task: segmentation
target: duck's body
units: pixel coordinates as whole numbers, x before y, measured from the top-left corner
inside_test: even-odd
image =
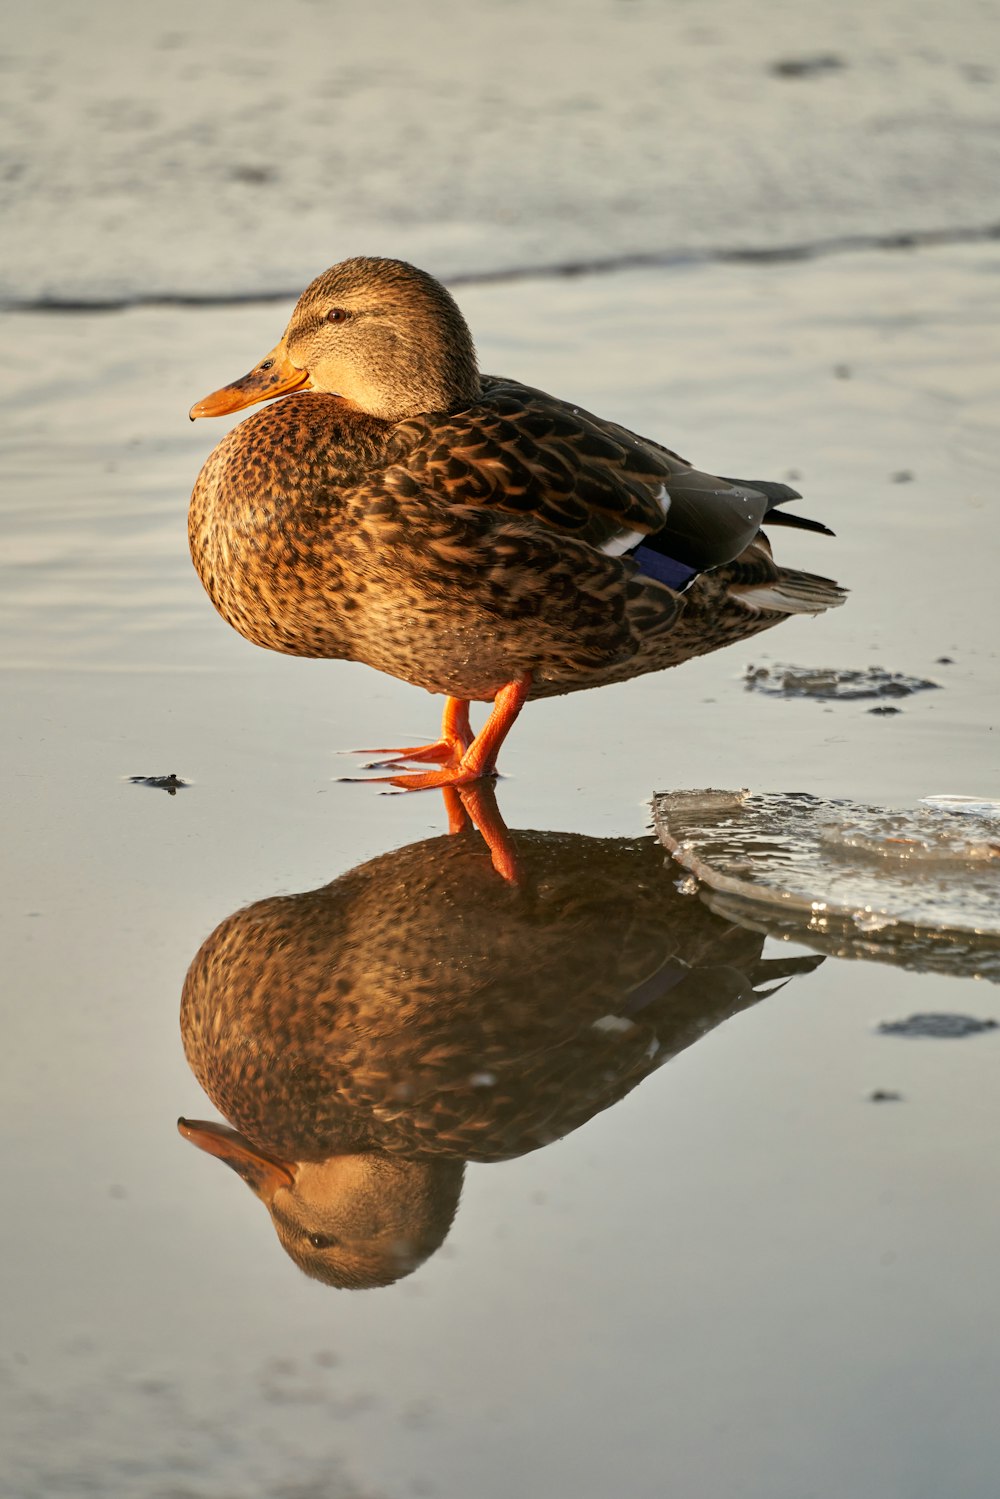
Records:
[[[843,599],[835,583],[775,565],[761,521],[800,525],[774,508],[796,495],[784,486],[744,484],[700,473],[668,449],[515,381],[477,375],[469,332],[447,293],[423,273],[392,261],[352,261],[327,272],[304,294],[282,342],[257,370],[194,408],[194,414],[218,414],[285,391],[294,392],[231,430],[207,461],[192,496],[189,525],[192,556],[207,591],[224,618],[255,644],[290,654],[359,660],[457,702],[509,700],[509,722],[524,700],[592,687],[671,666],[771,627],[790,613],[820,612]],[[420,784],[466,780],[465,743],[440,749],[445,768]],[[506,721],[488,762],[466,765],[475,775],[491,770]]]

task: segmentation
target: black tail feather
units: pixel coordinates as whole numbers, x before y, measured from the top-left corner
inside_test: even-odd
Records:
[[[721,475],[725,483],[752,489],[763,495],[774,505],[779,505],[789,501],[801,499],[801,494],[786,484],[774,481],[747,480],[730,478]]]
[[[756,490],[770,502],[762,523],[801,529],[833,537],[835,533],[824,524],[796,514],[780,512],[776,507],[802,498],[801,494],[785,484],[773,481],[741,480],[724,477],[724,482]]]
[[[771,508],[764,514],[763,525],[783,526],[801,529],[833,537],[837,534],[824,524],[796,514],[779,511],[775,508]]]

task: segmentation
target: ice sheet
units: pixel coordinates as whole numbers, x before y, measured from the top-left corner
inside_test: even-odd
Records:
[[[937,807],[891,810],[801,793],[686,791],[657,795],[653,807],[658,835],[676,859],[704,888],[704,899],[712,910],[766,931],[800,940],[837,956],[878,959],[916,970],[968,974],[1000,982],[1000,827],[989,817]]]

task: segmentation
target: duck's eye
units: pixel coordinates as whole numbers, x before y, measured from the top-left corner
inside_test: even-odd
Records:
[[[340,1241],[334,1236],[325,1235],[317,1233],[308,1235],[308,1241],[313,1248],[320,1250],[336,1247]]]
[[[334,324],[342,323],[346,321],[349,315],[346,309],[342,308],[333,308],[327,313],[326,318],[327,322]]]

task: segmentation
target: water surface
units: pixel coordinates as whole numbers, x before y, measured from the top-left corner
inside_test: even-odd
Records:
[[[185,1061],[177,1015],[184,974],[206,936],[244,904],[322,888],[369,861],[447,833],[438,795],[389,796],[340,782],[346,749],[429,737],[438,709],[424,694],[354,665],[287,660],[250,648],[215,617],[185,556],[185,497],[218,429],[184,420],[191,399],[249,367],[280,333],[285,309],[252,307],[7,318],[31,365],[3,372],[14,427],[1,446],[7,529],[3,574],[8,964],[6,994],[3,1416],[7,1492],[19,1496],[430,1495],[737,1493],[759,1499],[995,1494],[997,1350],[994,1281],[998,1250],[996,1032],[938,1042],[878,1034],[877,1025],[923,1011],[997,1015],[993,985],[833,958],[724,1018],[617,1101],[543,1147],[466,1167],[459,1209],[441,1248],[395,1286],[356,1294],[320,1286],[297,1272],[246,1186],[177,1137],[176,1116],[213,1117]],[[504,751],[498,803],[511,829],[607,840],[643,837],[654,791],[722,785],[905,806],[933,794],[996,796],[997,251],[974,246],[769,267],[720,266],[464,289],[486,369],[512,372],[666,441],[710,469],[794,480],[838,540],[778,533],[782,560],[835,575],[853,590],[848,606],[655,678],[528,707]],[[841,670],[876,665],[940,683],[882,718],[857,701],[776,700],[744,689],[746,667],[777,662]],[[631,950],[620,901],[604,924],[610,966]],[[173,797],[127,778],[173,773],[191,784]],[[765,962],[807,956],[807,948],[765,942]],[[663,969],[652,957],[632,975],[640,987]]]

